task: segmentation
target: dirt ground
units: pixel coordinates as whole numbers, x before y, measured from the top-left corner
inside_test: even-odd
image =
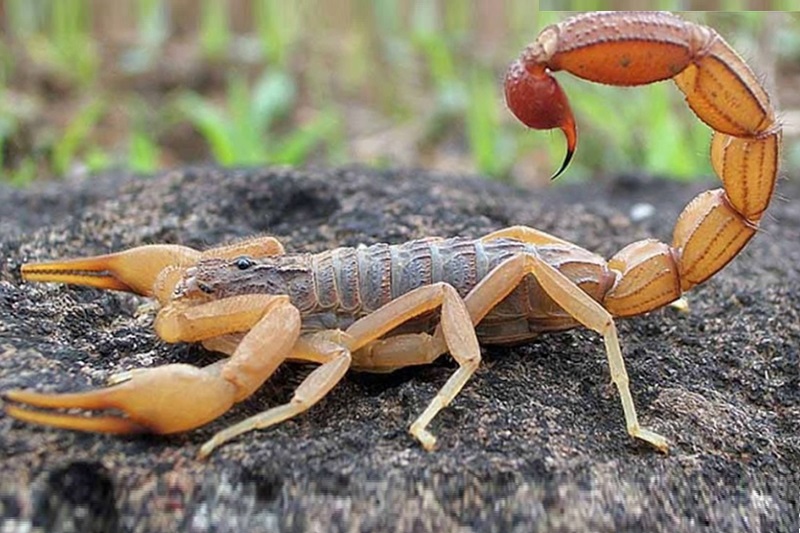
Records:
[[[641,421],[671,439],[671,452],[664,456],[626,436],[618,396],[611,386],[600,338],[584,329],[546,337],[515,348],[486,347],[482,366],[457,399],[435,419],[431,429],[439,438],[439,449],[428,454],[407,434],[407,427],[454,370],[448,356],[432,365],[379,376],[353,373],[311,412],[266,431],[251,433],[221,448],[206,463],[194,460],[198,446],[216,430],[288,398],[307,367],[285,366],[259,393],[207,427],[174,437],[112,437],[33,427],[0,414],[0,530],[107,531],[671,531],[797,531],[800,511],[800,207],[797,180],[781,182],[763,230],[731,266],[689,294],[690,312],[668,308],[618,324]],[[630,241],[650,236],[669,239],[675,217],[701,187],[629,177],[601,183],[527,192],[484,181],[409,171],[369,171],[355,168],[325,171],[275,169],[234,171],[194,168],[145,179],[111,175],[23,191],[0,188],[0,391],[23,387],[67,391],[99,386],[111,372],[178,361],[206,364],[216,357],[194,345],[167,346],[152,333],[153,312],[132,295],[20,282],[19,266],[26,261],[101,253],[144,243],[173,242],[202,247],[261,232],[279,236],[290,250],[321,250],[335,245],[400,241],[428,235],[477,236],[510,224],[528,224],[608,256]]]

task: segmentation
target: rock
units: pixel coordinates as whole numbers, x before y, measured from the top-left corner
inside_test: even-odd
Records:
[[[664,456],[626,436],[618,396],[610,384],[601,338],[581,329],[512,348],[486,347],[481,368],[454,402],[436,418],[430,429],[439,437],[438,449],[428,454],[408,434],[406,428],[455,369],[448,356],[431,365],[383,375],[351,374],[323,402],[305,414],[269,430],[250,433],[218,450],[206,463],[194,459],[198,448],[213,432],[286,399],[308,368],[286,365],[253,397],[205,428],[172,437],[113,437],[34,427],[0,415],[0,531],[43,529],[55,531],[620,531],[787,531],[796,529],[800,504],[800,316],[800,210],[797,203],[775,201],[760,233],[741,256],[710,281],[688,294],[689,313],[670,308],[618,323],[641,421],[671,439],[671,452]],[[510,224],[529,224],[608,256],[628,242],[654,235],[668,241],[675,218],[699,187],[654,181],[633,189],[616,184],[558,187],[545,191],[523,191],[486,181],[406,171],[187,168],[148,178],[109,174],[80,183],[47,185],[24,191],[0,189],[0,391],[22,387],[71,392],[97,386],[112,372],[173,362],[207,364],[217,357],[194,345],[166,345],[152,333],[152,310],[137,296],[55,285],[21,283],[18,270],[22,262],[103,253],[145,243],[171,242],[203,247],[263,232],[279,236],[289,250],[316,251],[339,245],[400,241],[431,235],[478,236]],[[651,216],[630,222],[629,207],[643,201],[655,206]],[[782,182],[781,196],[798,195],[798,183]]]

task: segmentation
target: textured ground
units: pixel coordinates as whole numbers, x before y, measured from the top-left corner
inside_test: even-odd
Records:
[[[65,531],[623,531],[797,531],[800,505],[800,217],[797,182],[783,182],[761,234],[731,266],[688,296],[692,310],[686,315],[671,308],[620,323],[620,332],[641,420],[672,440],[671,454],[663,456],[627,437],[598,336],[584,330],[553,335],[514,349],[487,348],[481,370],[431,427],[439,437],[439,450],[426,454],[405,431],[455,366],[447,357],[433,365],[382,376],[352,374],[311,412],[268,431],[250,434],[221,449],[205,464],[193,459],[198,446],[216,430],[287,398],[306,368],[283,368],[258,394],[210,426],[181,436],[117,438],[37,428],[0,416],[0,531],[37,526]],[[25,386],[70,391],[100,385],[110,372],[177,361],[208,363],[214,356],[193,345],[165,346],[151,332],[152,315],[135,296],[20,282],[18,271],[23,261],[100,253],[142,243],[175,242],[201,247],[259,232],[280,236],[290,250],[319,250],[335,245],[382,241],[395,242],[427,235],[479,235],[510,224],[529,224],[608,255],[632,240],[652,235],[667,239],[675,217],[698,188],[623,178],[608,184],[525,192],[481,181],[407,172],[371,172],[356,169],[308,173],[285,170],[228,172],[194,168],[146,180],[111,176],[35,191],[0,190],[0,391]],[[630,220],[631,208],[642,201],[654,204],[656,213],[640,222]]]

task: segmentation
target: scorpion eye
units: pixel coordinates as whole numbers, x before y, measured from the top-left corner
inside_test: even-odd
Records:
[[[245,270],[253,266],[256,262],[250,257],[246,256],[242,256],[234,260],[235,266],[240,270]]]

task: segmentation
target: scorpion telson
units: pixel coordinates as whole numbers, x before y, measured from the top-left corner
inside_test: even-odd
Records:
[[[666,452],[667,439],[639,424],[613,319],[649,312],[673,301],[723,268],[753,237],[771,198],[778,170],[781,130],[766,92],[749,67],[714,30],[663,12],[606,12],[581,15],[546,28],[510,68],[504,84],[508,107],[524,124],[537,129],[560,128],[568,139],[564,170],[577,145],[577,129],[568,102],[552,73],[563,70],[587,80],[628,87],[672,78],[697,116],[714,130],[709,156],[724,187],[699,194],[680,215],[670,244],[648,239],[628,245],[608,261],[571,243],[522,225],[499,230],[478,239],[426,239],[399,244],[337,249],[315,254],[286,254],[277,239],[264,237],[203,251],[172,245],[151,245],[97,257],[23,265],[22,276],[29,281],[56,281],[132,292],[156,298],[162,306],[155,320],[156,333],[167,342],[196,342],[230,357],[203,368],[178,363],[134,372],[112,387],[75,394],[45,394],[27,390],[5,391],[7,413],[21,420],[69,429],[113,433],[176,433],[207,424],[256,391],[285,360],[319,364],[297,388],[291,400],[217,433],[198,452],[203,458],[222,444],[250,430],[269,427],[305,411],[326,396],[350,368],[379,372],[428,363],[448,352],[459,366],[409,429],[426,449],[433,449],[436,440],[427,428],[438,412],[454,400],[481,363],[480,344],[522,342],[543,333],[584,325],[603,336],[611,377],[619,392],[628,434]],[[85,416],[53,409],[118,410],[125,415]]]

